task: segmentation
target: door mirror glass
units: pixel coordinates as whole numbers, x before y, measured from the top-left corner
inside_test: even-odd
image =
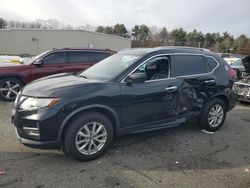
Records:
[[[145,73],[135,73],[131,74],[127,79],[126,82],[129,83],[142,83],[146,81],[146,77]]]
[[[37,65],[42,65],[43,64],[43,60],[41,59],[39,59],[32,64]]]

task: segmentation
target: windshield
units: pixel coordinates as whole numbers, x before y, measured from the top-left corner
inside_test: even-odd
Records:
[[[239,66],[243,66],[242,60],[240,59],[237,60],[233,63],[231,64],[234,65]]]
[[[80,74],[82,76],[88,78],[99,79],[106,80],[110,80],[114,78],[120,74],[141,57],[142,56],[137,55],[121,54],[116,54],[114,55],[109,57],[105,59],[94,65]]]

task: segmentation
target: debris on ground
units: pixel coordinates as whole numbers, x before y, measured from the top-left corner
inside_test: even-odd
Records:
[[[209,134],[214,134],[214,132],[211,132],[204,129],[202,129],[201,132]]]
[[[245,172],[249,173],[250,171],[247,167],[245,170]]]
[[[179,164],[179,161],[174,162],[177,164]]]
[[[1,170],[0,171],[0,176],[5,174],[5,171]]]

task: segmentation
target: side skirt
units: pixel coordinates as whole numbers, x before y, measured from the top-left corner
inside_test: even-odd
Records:
[[[149,131],[161,129],[175,127],[180,125],[181,124],[186,122],[186,120],[185,118],[181,118],[171,122],[168,122],[157,124],[157,122],[153,123],[149,126],[145,127],[144,123],[143,125],[137,125],[132,127],[134,128],[129,128],[128,130],[128,128],[121,130],[119,135],[130,134],[145,132],[147,132]]]

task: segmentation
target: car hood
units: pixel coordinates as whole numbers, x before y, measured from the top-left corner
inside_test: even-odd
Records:
[[[0,68],[3,67],[16,67],[14,66],[18,67],[23,66],[23,64],[17,63],[5,62],[1,62],[0,60]]]
[[[22,91],[22,95],[24,95],[34,97],[58,97],[70,95],[73,93],[77,94],[90,89],[91,87],[86,88],[87,86],[92,85],[100,83],[100,81],[88,79],[79,76],[75,74],[69,73],[61,73],[63,74],[58,74],[42,78],[34,81],[25,86]]]
[[[242,59],[243,64],[245,68],[245,71],[248,73],[250,73],[250,56],[246,56],[246,57]]]
[[[244,66],[238,65],[229,65],[234,69],[244,70],[245,69]]]

